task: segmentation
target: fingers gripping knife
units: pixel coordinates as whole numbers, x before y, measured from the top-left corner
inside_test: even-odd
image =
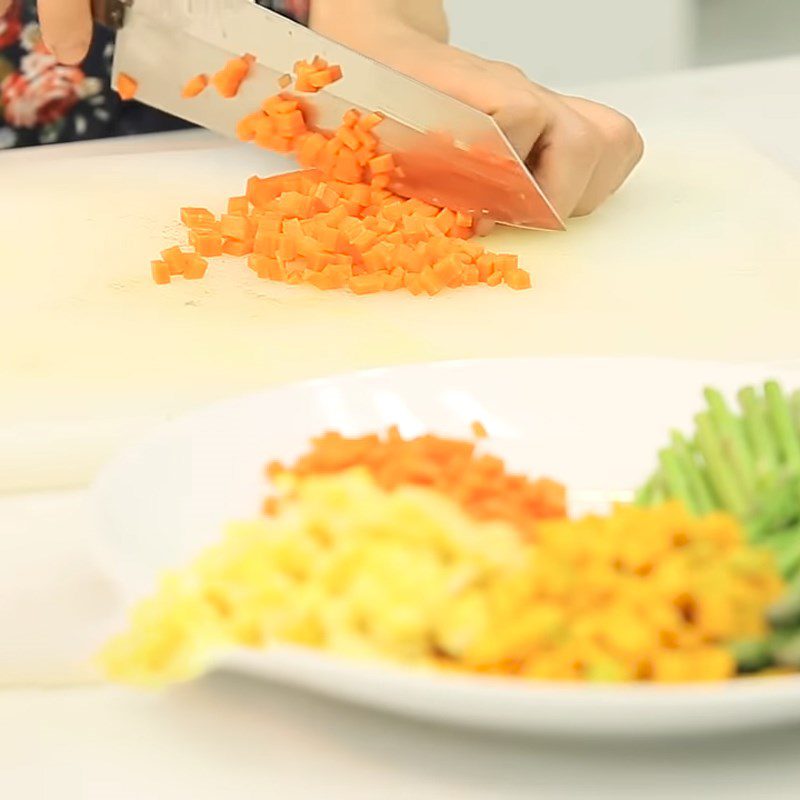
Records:
[[[291,71],[296,61],[317,55],[342,66],[343,78],[315,95],[300,95],[309,128],[335,130],[348,108],[380,112],[386,117],[379,130],[382,150],[393,153],[398,168],[391,188],[398,193],[516,226],[558,230],[565,227],[518,154],[490,116],[264,8],[252,0],[93,0],[95,19],[118,30],[113,79],[124,72],[138,81],[137,100],[230,137],[234,135],[236,122],[278,91],[277,78]],[[257,62],[235,98],[224,99],[211,89],[190,100],[181,98],[181,86],[194,75],[217,71],[229,57],[246,53],[256,56]]]

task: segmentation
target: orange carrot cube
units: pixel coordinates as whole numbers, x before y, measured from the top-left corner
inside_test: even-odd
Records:
[[[165,261],[159,260],[153,260],[151,263],[151,272],[154,282],[161,285],[171,283],[171,273],[169,265]]]

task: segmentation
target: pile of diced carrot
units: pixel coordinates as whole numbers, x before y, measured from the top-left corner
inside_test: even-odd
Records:
[[[240,139],[277,152],[293,153],[304,170],[266,178],[252,177],[243,196],[229,198],[227,212],[218,218],[205,208],[182,208],[181,219],[187,227],[191,254],[172,247],[151,265],[156,283],[168,283],[173,276],[202,277],[207,258],[221,255],[248,256],[248,265],[259,277],[294,284],[307,283],[324,290],[348,288],[358,295],[405,288],[412,293],[435,295],[443,289],[484,283],[492,287],[504,283],[514,289],[530,288],[530,275],[519,267],[515,255],[490,253],[472,240],[475,219],[470,215],[399,196],[388,189],[396,168],[392,154],[380,152],[376,129],[384,119],[379,113],[362,114],[353,108],[345,114],[339,128],[333,133],[309,130],[301,100],[284,91],[265,100],[260,108],[239,121],[236,132]],[[200,74],[184,85],[183,96],[194,97],[211,83],[223,97],[234,96],[253,65],[252,56],[230,60],[211,80]],[[320,58],[295,64],[296,90],[312,93],[342,77],[340,69]]]
[[[534,538],[537,525],[544,519],[563,518],[566,514],[566,494],[564,486],[549,479],[531,480],[524,476],[507,473],[503,460],[492,456],[479,454],[473,442],[428,435],[405,440],[395,428],[391,428],[384,438],[375,434],[356,438],[348,438],[332,431],[312,440],[311,450],[289,467],[276,462],[267,466],[267,475],[273,479],[288,473],[297,477],[336,473],[357,467],[366,468],[383,488],[391,490],[403,485],[415,485],[435,489],[456,501],[474,518],[482,520],[503,520],[516,526],[526,538]],[[277,510],[276,499],[268,498],[264,510],[269,514]]]

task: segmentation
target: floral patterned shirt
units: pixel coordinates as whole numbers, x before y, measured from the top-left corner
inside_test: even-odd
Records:
[[[13,0],[10,8],[0,19],[0,149],[187,128],[188,123],[136,102],[123,102],[111,88],[110,77],[114,48],[113,33],[96,27],[89,55],[80,66],[59,65],[43,43],[36,15],[35,0]],[[258,0],[260,4],[303,23],[308,20],[309,0]]]

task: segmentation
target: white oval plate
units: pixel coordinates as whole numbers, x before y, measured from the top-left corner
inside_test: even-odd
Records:
[[[299,456],[312,436],[331,428],[353,436],[397,424],[404,434],[468,435],[471,421],[482,420],[490,435],[485,447],[508,460],[510,467],[534,475],[550,475],[568,484],[574,511],[623,498],[648,475],[671,427],[687,428],[702,404],[701,389],[709,384],[731,393],[742,385],[776,377],[790,387],[800,386],[800,370],[647,359],[551,359],[521,358],[438,363],[376,370],[305,382],[220,403],[165,425],[146,441],[124,452],[103,470],[94,487],[102,549],[130,601],[149,593],[160,570],[187,562],[204,546],[217,540],[226,521],[258,514],[267,486],[262,473],[265,462]],[[751,679],[706,686],[602,686],[527,682],[418,671],[390,664],[353,662],[294,647],[278,646],[266,650],[231,653],[220,666],[319,691],[331,696],[408,715],[471,726],[530,733],[686,733],[800,721],[800,677]]]

